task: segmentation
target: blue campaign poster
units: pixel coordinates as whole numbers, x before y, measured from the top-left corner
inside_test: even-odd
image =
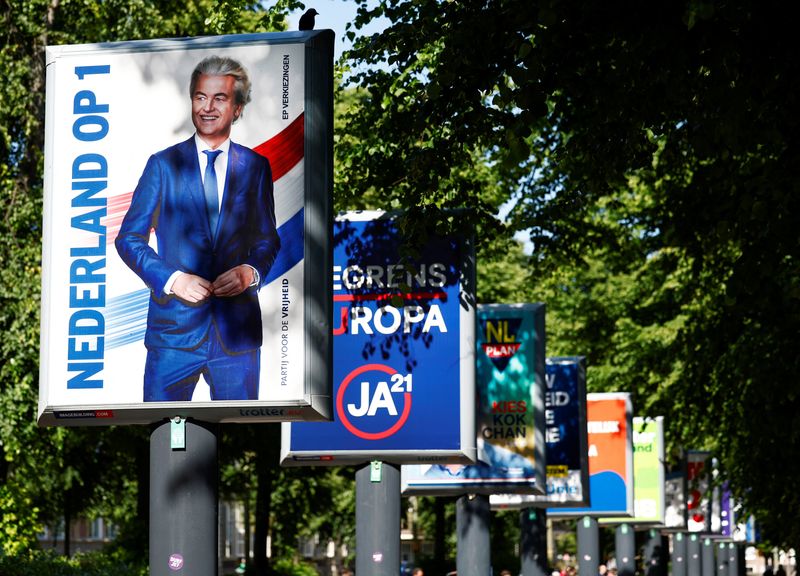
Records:
[[[546,423],[546,434],[548,482],[551,476],[555,478],[566,476],[569,471],[580,471],[585,462],[585,452],[580,449],[586,445],[582,424],[585,420],[585,370],[579,358],[566,359],[556,358],[547,360]]]
[[[421,254],[411,258],[402,253],[400,238],[394,218],[357,216],[338,220],[334,223],[333,307],[333,368],[334,422],[285,424],[282,463],[288,465],[299,463],[345,463],[378,458],[395,462],[474,460],[475,448],[473,402],[474,382],[474,307],[467,293],[471,286],[465,263],[471,256],[469,244],[462,238],[430,238]]]

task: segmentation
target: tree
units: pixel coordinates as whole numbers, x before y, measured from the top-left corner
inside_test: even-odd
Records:
[[[434,497],[417,497],[417,503],[418,523],[421,533],[433,540],[433,556],[429,558],[422,558],[422,564],[426,570],[437,573],[446,573],[454,569],[457,550],[456,510],[454,498],[439,496]]]
[[[255,521],[254,539],[255,543],[253,574],[264,574],[278,566],[266,557],[267,535],[271,538],[272,559],[295,558],[300,537],[309,538],[318,536],[324,540],[330,538],[339,545],[347,544],[349,549],[354,549],[355,527],[355,491],[354,470],[346,467],[320,467],[282,468],[278,465],[281,428],[274,424],[224,425],[220,452],[222,473],[221,494],[246,502],[246,509],[252,510]]]
[[[500,0],[477,2],[382,0],[376,7],[362,0],[352,33],[372,19],[383,16],[391,22],[384,32],[356,41],[350,78],[365,94],[348,118],[337,153],[342,167],[336,190],[345,200],[374,189],[384,205],[407,209],[410,233],[426,226],[472,226],[484,246],[504,232],[494,217],[502,201],[514,203],[506,232],[527,231],[536,250],[528,265],[533,280],[549,284],[542,289],[567,325],[551,343],[554,349],[588,354],[590,389],[631,386],[640,414],[665,414],[672,444],[715,449],[725,474],[776,544],[800,540],[800,530],[787,515],[800,505],[800,465],[793,456],[800,447],[796,350],[800,315],[796,114],[798,74],[791,22],[781,5],[743,0],[736,2],[607,3]],[[474,169],[476,160],[491,171],[500,194],[486,197]],[[444,208],[472,206],[472,216],[454,222],[441,214]],[[781,461],[781,475],[771,471]]]

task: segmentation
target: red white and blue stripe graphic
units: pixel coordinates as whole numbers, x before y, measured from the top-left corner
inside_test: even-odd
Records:
[[[253,148],[253,150],[269,159],[273,175],[276,218],[281,248],[265,282],[269,283],[283,275],[303,259],[304,242],[300,241],[304,233],[304,172],[303,168],[304,150],[304,114],[301,114],[279,133]],[[106,349],[112,349],[143,340],[146,328],[148,303],[151,291],[144,288],[108,299],[106,307]],[[104,221],[107,232],[107,244],[113,244],[132,199],[133,191],[108,198],[107,215]]]

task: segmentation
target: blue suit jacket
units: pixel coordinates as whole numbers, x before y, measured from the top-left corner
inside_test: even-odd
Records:
[[[190,139],[150,156],[135,192],[115,243],[120,257],[151,289],[145,344],[148,348],[155,347],[190,349],[196,347],[204,338],[213,321],[224,347],[230,354],[260,348],[262,341],[262,324],[256,289],[252,288],[233,298],[212,297],[201,303],[191,304],[163,291],[166,282],[175,271],[188,272],[212,281],[220,274],[240,264],[248,264],[257,270],[261,280],[265,279],[280,247],[275,221],[272,176],[268,160],[247,148],[231,142],[228,169],[216,237],[212,243],[199,164],[194,139]],[[156,231],[157,253],[148,244],[151,228]]]

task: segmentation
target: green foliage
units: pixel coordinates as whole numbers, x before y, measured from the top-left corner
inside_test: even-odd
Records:
[[[698,1],[628,4],[515,0],[446,3],[439,0],[358,0],[359,11],[351,30],[355,49],[340,63],[341,87],[337,93],[335,202],[338,209],[383,208],[406,210],[402,228],[413,242],[431,231],[473,231],[479,247],[478,288],[480,301],[543,301],[547,304],[548,354],[583,354],[588,357],[590,389],[632,391],[637,414],[665,416],[672,447],[714,448],[732,485],[774,543],[797,543],[800,529],[792,516],[800,502],[800,398],[797,381],[800,314],[800,188],[797,102],[800,60],[794,58],[795,33],[785,7],[751,0],[712,4]],[[297,0],[278,0],[270,11],[249,0],[17,2],[2,15],[0,138],[0,397],[0,479],[4,524],[16,521],[18,550],[37,523],[84,511],[111,513],[121,525],[136,526],[136,449],[143,441],[118,431],[38,429],[35,424],[39,320],[45,45],[284,29],[286,11],[302,6]],[[277,549],[290,550],[298,536],[316,532],[347,541],[353,526],[336,518],[352,518],[352,477],[332,470],[293,472],[274,469],[275,436],[250,433],[223,455],[229,492],[253,497],[253,473],[276,488],[271,513]],[[40,556],[25,560],[26,573],[73,574],[78,567]],[[305,494],[333,505],[330,513],[298,527],[295,519],[314,517]],[[391,22],[383,33],[357,38],[356,31],[377,16]],[[518,230],[529,233],[535,252],[528,258],[511,238]],[[496,218],[502,206],[513,208],[505,225]],[[7,558],[1,558],[0,572],[16,574]]]
[[[4,576],[106,576],[110,574],[117,576],[146,576],[147,572],[146,568],[118,561],[111,556],[101,553],[79,554],[72,558],[57,555],[51,552],[31,552],[23,554],[4,556],[0,555],[0,573]]]
[[[273,571],[276,576],[317,576],[318,573],[315,567],[311,564],[299,561],[289,558],[281,558],[274,562],[273,567]]]
[[[800,528],[789,515],[800,506],[800,463],[790,456],[800,450],[800,390],[797,383],[800,312],[800,267],[797,116],[800,62],[793,56],[794,30],[783,7],[749,0],[733,3],[682,2],[629,4],[508,0],[442,2],[435,0],[361,0],[355,30],[380,16],[392,22],[383,33],[356,40],[345,80],[359,86],[359,98],[348,112],[338,154],[337,194],[348,203],[369,192],[383,205],[407,210],[412,215],[411,236],[423,226],[474,230],[485,260],[478,264],[480,299],[528,298],[547,302],[549,354],[587,355],[591,390],[629,390],[639,415],[665,415],[672,447],[714,449],[732,486],[775,543],[792,544],[800,539]],[[528,263],[494,243],[516,231],[528,232],[535,249]],[[443,218],[443,208],[470,206],[472,213],[454,223]],[[495,214],[504,201],[514,204],[506,229],[496,225]],[[495,189],[486,197],[482,170],[489,174]]]
[[[262,3],[245,0],[214,0],[208,14],[204,20],[204,24],[214,34],[224,34],[239,33],[245,31],[255,32],[278,31],[285,31],[287,27],[286,14],[292,11],[305,8],[304,4],[298,0],[277,0],[270,10],[263,11],[261,7]]]
[[[528,263],[528,257],[524,254],[522,246],[515,241],[500,237],[480,247],[477,256],[477,291],[478,301],[483,303],[520,302],[531,302],[536,301],[536,282],[531,278]]]
[[[280,428],[276,425],[223,425],[221,449],[221,491],[224,497],[247,502],[254,513],[259,474],[270,476],[272,482],[269,494],[271,502],[268,525],[273,555],[280,558],[294,558],[299,538],[319,537],[324,541],[330,538],[339,544],[346,544],[349,550],[355,550],[355,472],[350,467],[319,467],[283,468],[278,465],[280,440]]]
[[[443,573],[454,569],[454,562],[447,563],[446,559],[455,559],[457,551],[457,540],[456,521],[455,498],[440,497],[417,497],[417,525],[419,534],[424,534],[426,538],[436,541],[437,536],[442,538],[442,548],[441,552],[442,558],[421,558],[420,564],[428,571],[436,573]],[[441,534],[437,534],[437,512],[441,514]],[[436,555],[435,544],[433,554]]]
[[[296,549],[297,537],[311,537],[317,534],[324,542],[329,538],[340,544],[346,544],[349,550],[355,550],[355,470],[350,467],[329,467],[305,468],[284,468],[274,493],[275,511],[272,528],[285,555]],[[297,518],[303,518],[303,522],[298,523]]]
[[[498,574],[502,569],[510,570],[513,574],[520,562],[520,511],[516,510],[492,512],[491,516],[490,534],[491,540],[491,559],[493,566],[497,567]]]
[[[492,192],[498,190],[497,182],[508,183],[511,178],[486,162],[492,132],[500,127],[504,112],[493,107],[483,95],[493,87],[496,76],[475,68],[462,66],[479,51],[488,58],[483,46],[493,44],[480,33],[486,42],[473,42],[467,29],[457,35],[461,40],[457,46],[447,42],[446,34],[452,32],[448,18],[462,26],[478,26],[480,18],[495,21],[496,13],[476,15],[467,22],[461,16],[471,14],[465,3],[428,1],[424,2],[383,2],[372,11],[361,1],[356,27],[373,17],[386,16],[393,22],[382,34],[358,39],[349,56],[356,64],[344,74],[344,86],[354,84],[362,88],[358,99],[345,115],[345,127],[335,149],[338,166],[335,194],[347,206],[358,206],[364,193],[372,190],[379,195],[381,209],[407,209],[407,237],[412,238],[423,233],[432,221],[442,230],[478,228],[479,236],[493,237],[499,233],[494,215],[503,197]],[[470,212],[456,219],[447,219],[446,210],[468,207]]]
[[[570,557],[576,558],[577,554],[577,541],[576,520],[554,520],[553,524],[554,544],[555,548],[554,553],[555,558],[560,558],[565,554],[569,554]],[[564,568],[563,562],[556,562],[553,568]]]
[[[0,485],[0,556],[15,556],[35,546],[38,533],[41,531],[41,527],[37,522],[38,509],[34,506],[31,497],[23,492],[20,487],[13,485]]]

